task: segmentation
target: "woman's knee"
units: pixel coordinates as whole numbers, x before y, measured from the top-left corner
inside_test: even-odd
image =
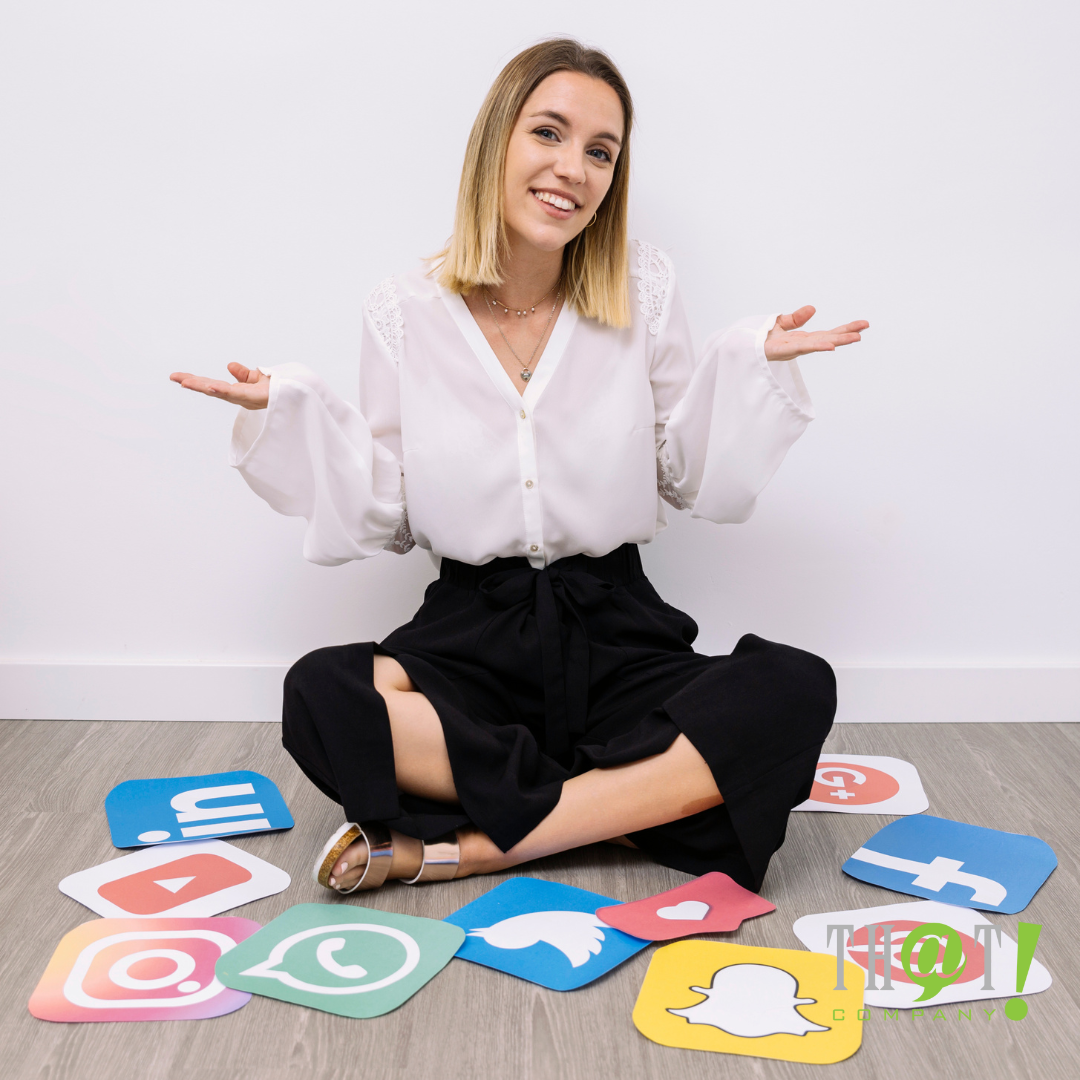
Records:
[[[372,656],[370,643],[321,648],[309,653],[292,665],[284,678],[282,719],[284,736],[298,735],[341,713],[355,713],[367,697],[377,703],[378,697],[372,684],[371,663]]]
[[[334,670],[340,666],[340,647],[325,647],[313,651],[302,657],[292,665],[285,676],[284,689],[286,700],[297,695],[303,696],[311,689],[324,686],[333,675]]]
[[[837,702],[835,674],[828,662],[812,653],[786,646],[785,668],[786,678],[793,694],[799,702],[799,711],[804,723],[817,728],[821,741],[825,739],[832,725],[835,715]]]
[[[836,712],[836,682],[833,670],[827,661],[809,652],[790,646],[772,642],[747,634],[736,647],[736,652],[756,653],[764,680],[785,712],[796,712],[804,724],[818,728],[822,742],[830,729]]]

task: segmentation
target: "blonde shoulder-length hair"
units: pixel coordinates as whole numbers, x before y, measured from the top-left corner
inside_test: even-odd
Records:
[[[596,220],[565,246],[563,257],[564,287],[567,302],[581,315],[620,329],[630,325],[628,228],[629,144],[633,113],[630,93],[623,77],[607,55],[571,39],[555,39],[539,43],[515,56],[503,69],[491,87],[475,121],[469,137],[458,194],[453,233],[445,250],[435,256],[438,284],[454,293],[465,294],[482,285],[497,286],[503,283],[502,260],[508,246],[502,207],[505,164],[510,135],[526,100],[543,80],[558,71],[578,72],[604,81],[616,92],[622,105],[624,126],[621,149],[615,164],[611,187],[596,213]]]

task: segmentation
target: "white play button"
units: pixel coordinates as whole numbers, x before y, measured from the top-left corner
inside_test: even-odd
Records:
[[[194,875],[190,876],[155,880],[154,884],[161,886],[174,894],[178,892],[189,883],[194,880]]]

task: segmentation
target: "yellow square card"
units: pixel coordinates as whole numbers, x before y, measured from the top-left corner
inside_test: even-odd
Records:
[[[837,958],[825,954],[686,939],[658,949],[652,959],[633,1012],[633,1023],[643,1035],[661,1045],[810,1063],[834,1063],[852,1056],[861,1044],[865,972],[854,963],[844,961],[844,990],[837,990]]]

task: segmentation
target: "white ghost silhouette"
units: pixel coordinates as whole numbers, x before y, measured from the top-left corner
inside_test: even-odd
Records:
[[[595,915],[589,912],[560,910],[530,912],[505,919],[489,927],[470,930],[468,936],[480,937],[488,944],[500,949],[520,949],[529,947],[543,941],[561,951],[575,968],[584,965],[592,956],[600,953],[605,936],[603,930],[611,928]]]
[[[707,1000],[683,1009],[667,1009],[671,1013],[684,1017],[689,1023],[709,1025],[738,1037],[757,1038],[783,1033],[801,1036],[811,1032],[832,1030],[809,1021],[797,1011],[796,1006],[815,1003],[814,998],[797,998],[798,982],[790,973],[780,968],[756,964],[735,964],[714,972],[711,988],[691,987],[694,992],[706,995]]]

